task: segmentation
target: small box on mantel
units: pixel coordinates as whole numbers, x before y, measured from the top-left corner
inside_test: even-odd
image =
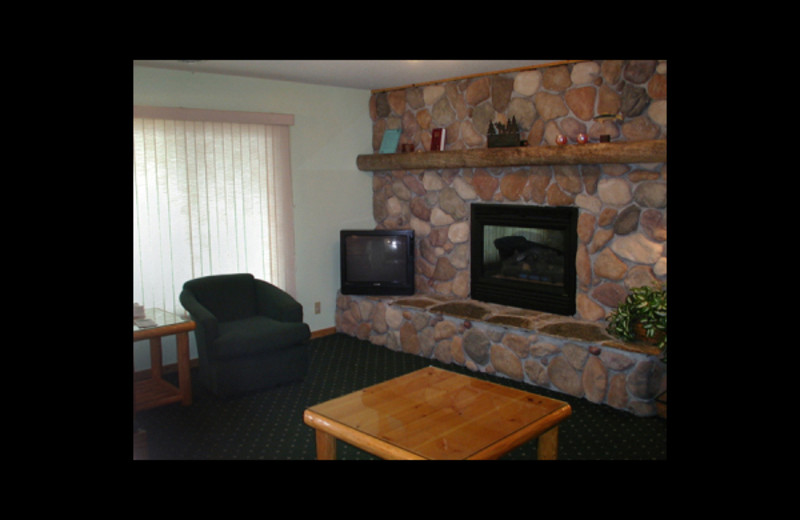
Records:
[[[522,144],[519,135],[519,127],[515,117],[512,117],[511,121],[506,124],[500,122],[490,123],[487,132],[487,144],[488,148],[503,147],[518,147]]]
[[[515,134],[497,134],[493,135],[487,135],[487,144],[488,148],[503,147],[519,147],[521,143],[519,136]]]

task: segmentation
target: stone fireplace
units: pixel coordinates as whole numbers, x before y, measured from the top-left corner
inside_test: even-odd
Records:
[[[588,135],[592,144],[607,134],[613,143],[630,144],[666,140],[666,62],[641,60],[581,62],[540,69],[373,93],[370,104],[374,132],[373,149],[378,150],[385,129],[402,128],[401,143],[413,145],[419,156],[442,158],[437,166],[370,168],[373,185],[373,211],[377,228],[416,230],[416,294],[412,298],[337,296],[336,330],[367,339],[372,343],[557,390],[642,415],[655,414],[654,397],[666,388],[666,369],[656,348],[622,343],[605,332],[605,318],[634,286],[666,283],[666,160],[572,160],[503,166],[476,160],[464,166],[449,160],[454,153],[485,149],[488,123],[515,118],[529,147],[560,153],[555,137],[565,134],[577,156],[596,145],[576,143],[579,132]],[[499,223],[482,213],[487,208],[557,214],[566,232],[551,232],[551,226],[527,222]],[[445,152],[428,152],[433,128],[447,128]],[[504,278],[497,297],[486,294],[486,278]],[[540,295],[532,300],[511,293],[534,286]],[[620,113],[622,120],[610,120],[598,116]]]

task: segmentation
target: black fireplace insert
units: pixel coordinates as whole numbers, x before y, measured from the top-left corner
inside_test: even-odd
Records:
[[[575,315],[577,232],[578,209],[573,207],[548,207],[532,205],[500,204],[471,204],[471,299],[564,315]]]

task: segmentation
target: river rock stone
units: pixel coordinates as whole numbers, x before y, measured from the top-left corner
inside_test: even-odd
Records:
[[[571,73],[571,82],[576,85],[587,83],[592,83],[600,76],[600,67],[597,63],[589,61],[590,62],[583,62],[575,64]]]
[[[513,201],[520,200],[522,192],[527,182],[528,178],[526,173],[521,171],[516,171],[504,176],[503,177],[500,182],[500,191],[506,199]]]
[[[659,181],[641,182],[635,189],[633,195],[635,201],[643,207],[650,208],[662,208],[666,207],[666,184]]]
[[[631,233],[636,230],[639,224],[639,216],[641,212],[640,208],[635,205],[631,205],[622,210],[618,215],[614,223],[613,231],[618,235],[626,235]]]
[[[562,357],[557,357],[549,365],[547,369],[548,377],[552,384],[565,393],[577,397],[583,397],[584,393],[582,382],[581,374],[575,369]]]
[[[404,320],[401,310],[394,306],[388,306],[385,312],[385,319],[387,324],[390,328],[395,330],[399,329]]]
[[[543,86],[548,90],[559,92],[566,90],[572,83],[569,70],[567,66],[562,65],[543,69]]]
[[[437,340],[449,339],[456,335],[457,331],[456,325],[450,321],[446,320],[443,320],[435,324],[434,329],[434,338]]]
[[[640,84],[647,82],[651,78],[655,71],[658,64],[658,60],[630,60],[625,67],[623,72],[625,80],[633,83]]]
[[[400,344],[403,351],[410,354],[418,354],[420,350],[420,344],[416,329],[411,322],[405,322],[400,329]]]
[[[484,77],[473,80],[467,87],[465,94],[466,104],[476,106],[480,103],[488,99],[490,94],[489,82],[489,78]]]
[[[596,87],[591,86],[571,89],[565,93],[565,100],[567,105],[578,118],[584,121],[591,121],[594,115],[596,94]]]
[[[635,364],[635,361],[631,358],[620,353],[621,352],[606,348],[600,353],[599,357],[603,363],[609,370],[620,371],[626,370]]]
[[[626,83],[621,95],[621,111],[626,117],[631,118],[641,115],[650,103],[650,98],[647,93],[646,89]]]
[[[614,178],[602,179],[598,182],[598,196],[604,204],[621,207],[627,205],[632,199],[631,189],[628,183],[622,179]]]
[[[662,212],[652,209],[648,209],[643,212],[641,216],[641,225],[648,238],[661,242],[666,241],[666,224],[664,216]]]
[[[448,238],[453,244],[457,244],[465,242],[469,240],[470,234],[470,228],[468,222],[459,222],[450,226],[448,232]]]
[[[456,113],[448,101],[446,97],[442,97],[432,106],[431,115],[433,120],[433,124],[439,127],[447,127],[455,121]]]
[[[562,97],[558,95],[547,92],[538,92],[534,97],[534,104],[536,111],[544,120],[551,120],[565,116],[569,113],[568,109]]]
[[[634,369],[627,379],[627,390],[634,396],[643,399],[651,399],[655,397],[659,391],[661,379],[663,375],[663,364],[650,361],[641,361]]]
[[[447,187],[440,192],[439,199],[439,207],[447,213],[457,220],[462,219],[468,215],[468,208],[466,204],[459,196],[455,189],[451,187]]]
[[[478,364],[482,365],[488,362],[490,357],[489,355],[490,339],[482,332],[475,329],[469,329],[463,336],[463,348],[467,355]]]
[[[442,256],[438,258],[434,272],[432,278],[433,280],[444,281],[450,280],[454,277],[456,273],[456,269],[452,265],[447,257]]]
[[[375,99],[376,112],[377,118],[383,118],[388,117],[391,113],[391,108],[388,99],[388,95],[385,91],[377,95]]]
[[[636,141],[656,139],[659,134],[659,127],[648,118],[646,117],[637,117],[630,121],[623,124],[622,129],[622,133],[629,141]]]
[[[522,361],[511,351],[499,345],[491,345],[490,352],[491,363],[498,372],[504,374],[512,379],[519,381],[523,381],[523,368]]]
[[[485,170],[479,169],[474,174],[472,180],[472,184],[478,196],[483,200],[492,200],[493,196],[499,185],[500,181],[495,177],[491,175]]]
[[[566,343],[562,348],[562,353],[564,358],[571,366],[577,370],[581,370],[586,362],[589,354],[587,349],[573,343]]]
[[[445,93],[445,87],[441,85],[432,85],[424,87],[423,91],[423,95],[424,105],[431,106],[439,100]]]
[[[627,264],[617,257],[612,250],[605,248],[596,256],[594,263],[594,272],[596,276],[612,280],[619,280],[623,279],[628,269]]]
[[[617,237],[611,244],[612,251],[621,257],[638,263],[651,264],[655,263],[662,255],[664,246],[648,239],[641,233],[636,233],[628,236]]]
[[[514,79],[514,90],[521,95],[527,97],[531,96],[538,91],[542,81],[542,73],[537,70],[520,72]]]
[[[507,113],[509,118],[515,118],[521,130],[526,131],[531,128],[536,117],[536,111],[533,103],[529,100],[522,98],[513,98],[508,105]]]
[[[608,371],[599,358],[592,356],[587,361],[582,377],[582,382],[586,398],[591,401],[597,403],[601,403],[605,400],[608,375]]]
[[[460,198],[465,201],[468,201],[476,198],[477,194],[473,186],[462,177],[464,176],[457,176],[453,181],[452,187],[453,187]]]
[[[513,87],[514,80],[511,78],[503,76],[493,76],[490,81],[491,87],[492,105],[497,112],[505,112],[508,107]],[[508,116],[511,117],[510,110]]]
[[[488,101],[479,105],[472,110],[472,124],[475,130],[478,134],[485,135],[487,134],[489,128],[489,124],[493,122],[496,114],[495,110]]]

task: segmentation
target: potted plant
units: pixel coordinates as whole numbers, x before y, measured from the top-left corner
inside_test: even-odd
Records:
[[[633,289],[623,302],[608,316],[608,332],[619,338],[629,341],[639,341],[658,346],[664,353],[662,359],[666,363],[667,331],[667,292],[665,286],[641,286]]]

